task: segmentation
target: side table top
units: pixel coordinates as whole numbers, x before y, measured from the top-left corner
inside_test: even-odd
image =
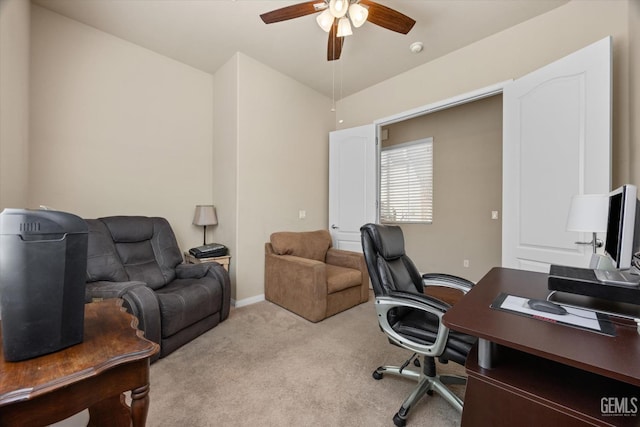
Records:
[[[145,339],[142,332],[137,328],[138,320],[123,309],[121,299],[110,299],[85,305],[85,321],[83,342],[65,349],[49,354],[19,362],[6,362],[2,353],[0,358],[0,407],[18,401],[27,400],[99,374],[113,367],[150,357],[160,350],[158,344]]]

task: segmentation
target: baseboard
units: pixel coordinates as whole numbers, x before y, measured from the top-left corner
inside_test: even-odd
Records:
[[[261,294],[259,295],[239,300],[237,300],[231,299],[231,304],[235,307],[237,308],[257,303],[265,300],[265,294]]]

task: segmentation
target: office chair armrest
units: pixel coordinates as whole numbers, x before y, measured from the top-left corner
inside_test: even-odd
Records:
[[[437,357],[441,355],[445,349],[450,329],[446,327],[442,321],[442,317],[446,312],[449,305],[439,300],[428,296],[406,292],[394,291],[385,296],[377,296],[375,302],[375,306],[378,317],[379,324],[385,334],[393,341],[397,344],[412,351],[433,357]],[[416,309],[428,313],[438,318],[438,330],[436,338],[433,344],[428,345],[413,341],[397,333],[389,322],[388,312],[392,309],[402,307]]]
[[[423,286],[440,286],[447,287],[459,290],[466,294],[474,285],[474,283],[466,279],[460,277],[447,274],[439,273],[428,273],[422,275]]]

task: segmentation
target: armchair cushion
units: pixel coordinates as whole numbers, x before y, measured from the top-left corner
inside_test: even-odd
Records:
[[[360,271],[349,268],[341,267],[328,264],[325,264],[327,281],[327,291],[329,295],[349,288],[351,287],[360,285],[362,280],[362,275]]]
[[[271,235],[271,242],[274,252],[278,255],[290,255],[324,262],[326,256],[327,250],[331,247],[332,241],[330,233],[326,230],[319,230],[308,232],[278,232]]]

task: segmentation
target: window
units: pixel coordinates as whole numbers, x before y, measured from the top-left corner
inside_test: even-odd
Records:
[[[380,177],[380,219],[382,223],[432,223],[433,217],[433,137],[420,140],[382,148],[381,154]]]

